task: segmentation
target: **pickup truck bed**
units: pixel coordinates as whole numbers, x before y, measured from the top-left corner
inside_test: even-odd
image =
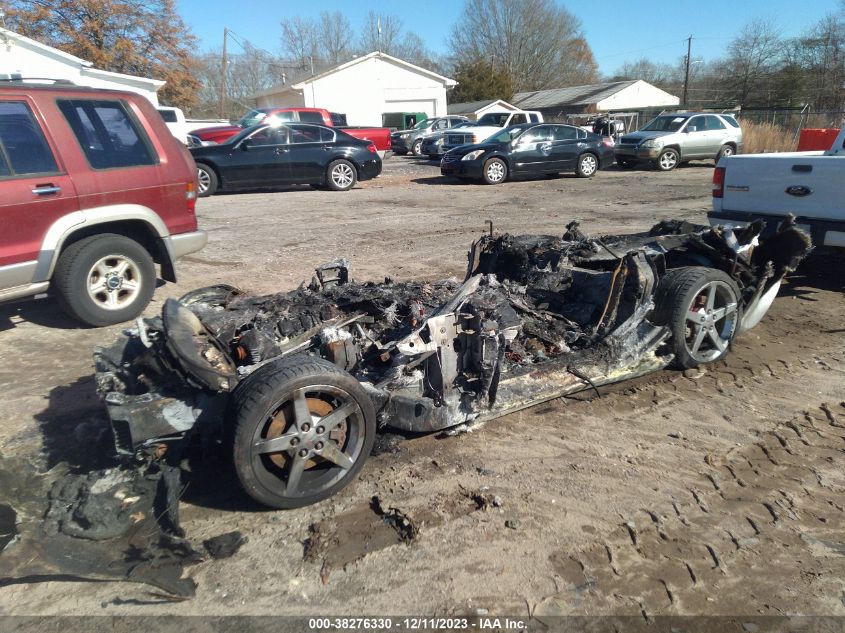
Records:
[[[710,224],[745,224],[756,219],[767,220],[768,230],[773,230],[790,213],[795,215],[797,224],[811,233],[814,244],[845,247],[845,203],[843,199],[845,172],[845,131],[840,131],[830,150],[823,152],[798,152],[732,156],[720,160],[714,173],[713,208],[709,214]]]

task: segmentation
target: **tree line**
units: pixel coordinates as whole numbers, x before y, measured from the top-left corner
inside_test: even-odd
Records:
[[[845,0],[841,0],[841,10],[824,16],[797,37],[784,37],[772,21],[755,19],[744,25],[736,36],[727,43],[724,56],[711,61],[695,59],[694,38],[687,87],[687,106],[694,107],[761,109],[806,108],[813,111],[842,111],[845,107]],[[685,79],[686,60],[684,56],[675,64],[659,64],[644,58],[623,64],[617,72],[607,77],[609,81],[642,79],[676,95],[683,95]]]
[[[841,11],[827,15],[798,37],[784,38],[773,23],[757,19],[746,24],[726,46],[724,56],[714,60],[689,59],[689,80],[685,82],[687,61],[684,57],[675,64],[656,63],[647,58],[627,61],[615,72],[601,76],[579,19],[555,0],[464,0],[462,11],[450,32],[447,52],[440,54],[396,16],[369,11],[357,32],[344,12],[324,12],[313,18],[299,16],[280,20],[278,49],[274,52],[257,47],[241,34],[231,33],[225,67],[225,117],[237,116],[250,106],[253,94],[281,83],[292,83],[329,66],[378,50],[456,79],[460,84],[449,93],[450,102],[495,98],[509,99],[518,92],[640,78],[678,96],[686,83],[689,107],[807,107],[822,111],[845,108],[845,0],[841,0]],[[162,103],[181,107],[194,116],[218,116],[224,64],[220,48],[197,54],[197,41],[177,12],[174,0],[5,0],[6,27],[90,61],[103,70],[160,78],[168,82],[158,94]]]

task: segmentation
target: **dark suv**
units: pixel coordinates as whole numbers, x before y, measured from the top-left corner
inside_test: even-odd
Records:
[[[0,80],[0,242],[0,302],[51,291],[70,315],[89,325],[100,326],[121,322],[138,316],[149,302],[156,286],[155,262],[160,265],[162,279],[176,281],[174,260],[204,247],[207,234],[198,230],[195,209],[197,192],[195,163],[186,148],[174,138],[149,100],[134,93],[84,88],[58,82],[52,85]]]

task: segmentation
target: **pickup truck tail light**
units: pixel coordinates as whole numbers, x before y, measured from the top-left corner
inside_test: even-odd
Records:
[[[724,191],[725,171],[725,167],[716,167],[714,171],[712,182],[712,198],[723,198]]]
[[[368,150],[372,153],[377,153],[377,149],[375,144],[374,143],[370,143],[368,146]]]
[[[195,209],[197,200],[197,193],[195,183],[190,182],[186,184],[186,192],[187,208],[189,213],[195,213]]]

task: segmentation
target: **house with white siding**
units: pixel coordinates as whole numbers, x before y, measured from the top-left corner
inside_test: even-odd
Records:
[[[349,125],[382,126],[382,114],[401,112],[424,113],[430,117],[447,115],[446,91],[456,85],[456,81],[382,52],[376,51],[333,66],[304,77],[300,76],[254,95],[256,107],[314,107],[345,114]]]

